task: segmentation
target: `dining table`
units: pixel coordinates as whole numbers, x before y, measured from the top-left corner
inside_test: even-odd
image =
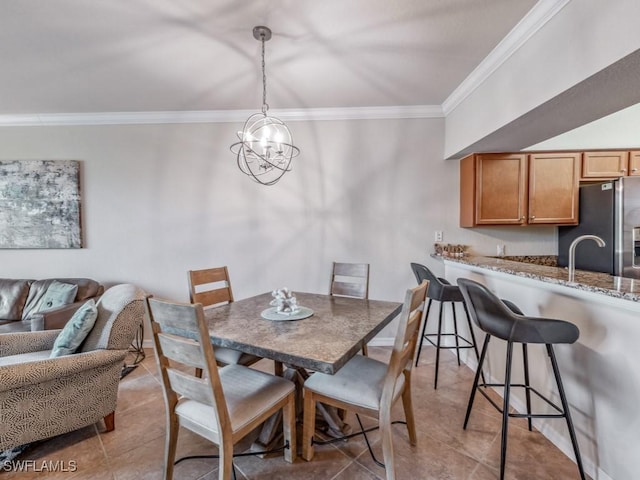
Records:
[[[400,313],[402,304],[397,302],[354,298],[314,293],[294,293],[298,306],[313,311],[310,316],[299,320],[295,315],[274,315],[270,303],[273,299],[272,293],[268,292],[230,303],[220,307],[205,309],[204,314],[209,327],[210,340],[215,347],[226,347],[276,361],[276,373],[281,373],[283,364],[303,369],[330,374],[334,374]],[[272,320],[262,317],[264,310],[270,310]]]
[[[210,340],[214,347],[225,347],[274,361],[274,374],[288,378],[296,384],[297,396],[296,402],[298,415],[302,414],[302,386],[310,371],[334,374],[343,366],[401,312],[402,304],[397,302],[363,299],[316,293],[294,293],[299,310],[297,314],[277,314],[272,304],[275,292],[268,292],[203,311],[208,325]],[[280,441],[282,428],[280,414],[274,414],[263,426],[252,447],[254,451],[271,450]],[[338,435],[350,432],[350,427],[342,422],[341,412],[319,406],[329,429]]]

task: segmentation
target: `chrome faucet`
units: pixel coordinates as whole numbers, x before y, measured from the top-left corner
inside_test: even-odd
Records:
[[[600,248],[606,245],[604,240],[600,237],[595,235],[583,235],[574,239],[570,245],[568,254],[569,256],[569,261],[568,265],[569,273],[569,279],[573,280],[574,275],[575,271],[575,251],[577,246],[581,241],[586,240],[592,240],[596,242]]]

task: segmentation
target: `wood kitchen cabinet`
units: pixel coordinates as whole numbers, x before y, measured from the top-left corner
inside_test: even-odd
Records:
[[[632,176],[636,176],[640,175],[640,151],[631,151],[629,155],[629,164],[628,175]]]
[[[578,223],[578,193],[581,153],[504,153],[474,154],[462,159],[460,165],[460,227],[472,227],[486,225],[525,225],[532,224],[569,225]]]
[[[472,155],[461,160],[461,186],[460,225],[464,227],[483,225],[519,225],[523,223],[526,212],[526,155],[508,153],[498,154],[480,154]]]
[[[615,178],[627,175],[629,172],[629,151],[613,151],[585,151],[583,155],[581,179],[586,181]]]
[[[528,224],[550,224],[573,225],[578,224],[578,208],[581,153],[560,152],[558,153],[537,153],[529,155],[528,182]]]

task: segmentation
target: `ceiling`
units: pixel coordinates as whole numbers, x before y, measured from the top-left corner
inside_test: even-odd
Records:
[[[252,27],[265,24],[273,30],[273,38],[266,44],[267,100],[272,108],[310,108],[427,105],[440,105],[535,4],[537,0],[91,0],[3,0],[0,4],[0,115],[108,112],[138,112],[259,109],[261,102],[260,43],[252,37]]]

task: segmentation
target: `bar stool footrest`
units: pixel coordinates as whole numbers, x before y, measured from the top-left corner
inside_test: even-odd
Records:
[[[508,416],[512,418],[563,418],[567,415],[561,408],[546,397],[533,387],[523,384],[511,384],[509,388],[522,388],[531,392],[544,401],[558,412],[557,414],[549,413],[551,414],[533,413],[508,413]],[[488,387],[495,387],[504,388],[506,384],[494,383],[478,383],[477,388],[478,392],[482,394],[502,415],[503,411],[503,407],[497,404],[488,394],[485,390]]]
[[[465,345],[458,345],[460,346],[452,345],[441,345],[438,347],[437,343],[433,341],[430,337],[437,337],[437,334],[424,334],[424,339],[428,341],[431,345],[437,348],[446,349],[461,349],[474,348],[474,344],[469,340],[459,334],[451,333],[443,333],[439,336],[444,337],[457,337],[461,341],[465,342]]]

